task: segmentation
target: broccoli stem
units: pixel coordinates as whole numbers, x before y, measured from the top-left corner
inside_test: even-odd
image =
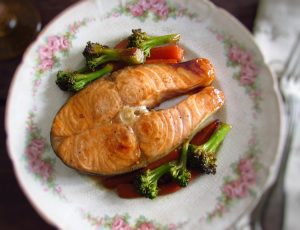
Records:
[[[129,64],[140,64],[144,62],[144,56],[143,51],[137,48],[117,49],[103,48],[99,54],[101,56],[91,58],[87,58],[87,66],[91,69],[93,70],[98,66],[105,63],[112,61],[122,61]]]
[[[186,167],[187,161],[188,152],[189,146],[189,141],[188,141],[184,143],[181,150],[180,162],[179,164],[185,167]]]
[[[112,55],[103,55],[99,57],[88,60],[87,61],[87,66],[92,70],[93,70],[98,66],[107,62],[111,61],[118,60],[118,58],[116,54],[114,53],[110,54]]]
[[[84,74],[80,73],[75,75],[76,82],[77,81],[81,81],[86,84],[89,83],[94,80],[112,71],[113,69],[113,65],[111,64],[107,64],[102,68],[94,72]]]
[[[172,166],[170,170],[170,173],[174,180],[182,187],[186,187],[188,184],[191,177],[191,173],[190,172],[187,168],[187,160],[189,145],[189,141],[188,141],[184,143],[181,150],[181,155],[178,163],[174,162],[172,162],[168,163]]]
[[[228,133],[231,129],[231,126],[225,123],[221,123],[220,127],[216,130],[206,143],[204,143],[201,147],[203,151],[216,153],[220,145],[225,138]]]
[[[146,40],[143,43],[144,49],[150,49],[156,46],[164,45],[165,44],[170,43],[174,43],[180,40],[180,35],[178,34],[170,34],[168,35],[158,36],[154,36],[150,37]]]
[[[152,183],[157,183],[160,178],[165,174],[168,172],[171,167],[169,164],[164,164],[160,166],[159,167],[154,169],[155,170],[152,170],[148,173],[149,179]]]
[[[59,71],[57,74],[56,84],[60,87],[59,88],[65,91],[77,92],[83,88],[89,83],[94,80],[105,75],[105,74],[109,73],[113,71],[114,67],[112,64],[108,64],[103,67],[103,68],[91,73],[82,73],[86,71],[86,69],[82,68],[82,69],[76,72],[71,72]]]

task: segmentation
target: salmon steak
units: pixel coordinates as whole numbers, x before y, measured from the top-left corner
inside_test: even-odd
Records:
[[[127,67],[95,81],[79,92],[71,97],[58,112],[53,121],[50,137],[53,150],[62,161],[67,165],[82,172],[103,175],[114,175],[129,172],[146,166],[150,163],[160,159],[179,146],[186,140],[192,137],[199,129],[202,122],[221,107],[224,103],[224,94],[219,90],[210,86],[215,77],[215,72],[211,63],[206,58],[200,58],[176,64],[146,64]],[[159,110],[154,110],[158,105],[167,100],[181,95],[187,95],[187,97],[172,107]]]

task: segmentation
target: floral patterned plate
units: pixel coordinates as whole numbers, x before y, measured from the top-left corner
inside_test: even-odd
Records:
[[[27,51],[21,64],[16,73],[10,90],[6,116],[7,144],[20,185],[35,208],[50,223],[60,228],[77,229],[218,229],[230,228],[243,214],[249,212],[266,186],[270,183],[282,141],[281,134],[282,126],[281,107],[275,82],[249,32],[227,13],[205,0],[175,1],[155,0],[108,1],[99,0],[81,2],[71,7],[49,24]],[[89,177],[78,173],[64,165],[54,154],[50,145],[49,134],[52,121],[56,113],[70,95],[59,90],[55,84],[56,72],[60,69],[75,69],[83,65],[82,50],[87,41],[98,41],[105,44],[112,45],[129,34],[132,28],[141,28],[151,34],[162,34],[178,32],[182,35],[181,44],[186,52],[186,60],[195,57],[207,57],[212,61],[216,69],[217,79],[215,85],[225,92],[226,105],[216,116],[228,123],[232,124],[233,128],[220,150],[218,157],[218,167],[216,176],[204,176],[191,183],[188,187],[174,194],[160,197],[154,200],[142,199],[121,199],[113,192],[106,190]]]

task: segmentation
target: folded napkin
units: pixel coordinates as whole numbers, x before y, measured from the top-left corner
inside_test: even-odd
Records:
[[[255,38],[261,49],[266,61],[277,76],[280,76],[283,70],[285,64],[290,54],[297,37],[300,32],[300,0],[262,0],[260,4],[254,31]],[[300,183],[298,179],[300,174],[300,126],[298,122],[292,150],[289,158],[285,180],[285,187],[287,200],[285,214],[285,224],[284,229],[299,229],[300,198]],[[300,103],[299,101],[298,113],[300,116]]]
[[[254,33],[256,40],[260,47],[264,55],[266,61],[271,67],[271,68],[277,72],[282,70],[285,63],[291,51],[292,46],[295,42],[297,35],[300,31],[299,29],[300,19],[300,0],[262,0],[259,7],[258,14],[256,20],[255,26]]]

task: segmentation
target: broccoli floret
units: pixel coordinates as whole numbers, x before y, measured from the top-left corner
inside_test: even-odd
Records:
[[[158,185],[158,180],[164,175],[169,172],[170,168],[172,167],[171,164],[167,163],[160,166],[159,167],[152,170],[148,170],[145,172],[141,174],[137,175],[137,176],[134,183],[137,190],[141,195],[151,199],[157,198],[159,190]]]
[[[207,142],[199,146],[189,144],[188,159],[188,163],[191,168],[194,168],[200,170],[200,172],[207,174],[215,174],[217,165],[216,158],[216,154],[219,147],[229,131],[231,130],[231,126],[227,124],[223,123],[222,122],[218,129],[214,132]]]
[[[189,181],[191,178],[191,172],[186,168],[187,164],[187,159],[189,146],[189,142],[185,142],[181,150],[181,154],[179,162],[170,162],[171,166],[170,173],[173,178],[181,187],[185,187],[188,185]]]
[[[171,34],[160,36],[148,36],[148,34],[140,29],[133,29],[131,34],[128,38],[128,46],[126,47],[135,47],[140,49],[143,50],[145,58],[149,56],[150,56],[150,52],[151,48],[169,43],[173,43],[178,42],[180,38],[180,34]]]
[[[115,67],[111,64],[107,64],[101,69],[94,72],[88,73],[76,72],[58,71],[57,76],[56,83],[59,87],[61,89],[65,91],[76,92],[80,90],[86,86],[89,83],[94,80],[103,76],[108,73],[112,72],[114,68]]]
[[[159,179],[166,174],[170,174],[173,179],[182,187],[186,187],[191,177],[191,173],[186,169],[188,150],[189,146],[189,142],[186,142],[183,146],[181,152],[181,156],[179,162],[173,161],[164,164],[152,170],[148,170],[143,173],[138,175],[135,181],[135,186],[138,192],[142,195],[148,198],[152,199],[156,198],[159,192],[158,183]]]
[[[106,46],[96,43],[94,43],[88,42],[83,53],[86,59],[87,65],[89,69],[93,70],[98,66],[105,63],[112,61],[121,61],[130,64],[139,64],[143,63],[145,59],[143,51],[136,47],[124,49],[115,49],[109,48]]]
[[[103,54],[102,53],[103,49],[105,49],[109,48],[108,46],[99,44],[100,43],[93,43],[89,41],[86,46],[83,52],[84,57],[90,59],[98,57]]]

